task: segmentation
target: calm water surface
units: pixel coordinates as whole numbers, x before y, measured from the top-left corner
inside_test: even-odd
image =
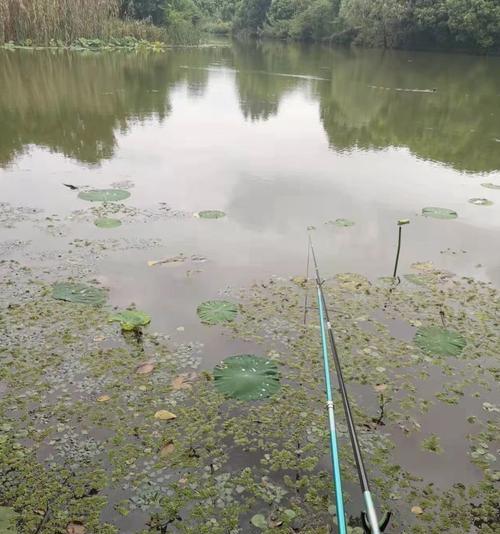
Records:
[[[243,285],[275,275],[294,276],[305,274],[306,228],[311,226],[324,275],[351,270],[374,277],[392,274],[399,217],[412,220],[405,229],[400,269],[403,274],[414,261],[433,261],[438,267],[500,284],[500,190],[483,188],[481,182],[500,183],[500,58],[406,52],[333,50],[316,46],[238,43],[154,53],[113,53],[85,54],[66,52],[0,51],[0,202],[44,210],[44,215],[62,218],[89,206],[62,183],[103,188],[124,180],[133,184],[127,205],[150,210],[163,201],[181,216],[127,221],[119,229],[103,230],[85,222],[60,227],[55,233],[27,222],[0,229],[0,242],[28,241],[32,254],[58,250],[73,239],[155,238],[160,245],[116,252],[97,262],[98,277],[111,290],[110,301],[123,307],[133,302],[153,315],[153,328],[175,334],[179,340],[197,338],[207,345],[205,366],[246,347],[200,327],[195,311],[198,302],[217,297],[226,287]],[[146,262],[180,254],[200,254],[209,260],[199,265],[148,267]],[[426,219],[419,214],[425,205],[456,209],[458,220]],[[451,469],[426,473],[438,482],[455,482],[453,449],[445,459]],[[191,214],[204,209],[222,209],[228,217],[215,221],[201,221]],[[345,217],[356,225],[341,229],[326,222]],[[492,200],[492,206],[476,206],[467,201],[478,197]],[[455,476],[477,478],[471,465]],[[15,258],[26,253],[10,247],[3,256]],[[200,269],[196,276],[186,276],[186,269]]]

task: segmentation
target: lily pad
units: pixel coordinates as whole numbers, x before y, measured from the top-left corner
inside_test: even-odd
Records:
[[[496,190],[500,190],[500,184],[496,184],[489,182],[487,183],[481,183],[481,186],[486,188]]]
[[[119,201],[124,200],[130,197],[130,192],[120,189],[96,189],[94,190],[82,191],[77,195],[80,199],[93,202],[104,202]]]
[[[417,331],[414,337],[414,342],[418,347],[429,355],[450,356],[456,356],[460,355],[466,345],[466,340],[458,332],[437,327],[420,327]]]
[[[225,212],[218,210],[206,210],[198,212],[198,217],[206,219],[215,219],[222,218],[226,216]]]
[[[207,301],[199,305],[197,309],[197,313],[202,322],[206,324],[212,325],[220,323],[229,322],[233,321],[238,313],[238,309],[237,305],[231,302],[222,300],[215,300],[211,301]]]
[[[262,514],[255,514],[251,519],[251,523],[256,527],[262,530],[267,529],[268,525],[265,516]]]
[[[109,322],[119,322],[122,330],[126,331],[130,331],[135,330],[150,323],[151,317],[147,314],[143,312],[136,310],[123,310],[109,317]]]
[[[431,217],[439,219],[454,219],[458,217],[458,215],[456,211],[447,208],[435,207],[426,207],[422,209],[422,215],[426,217]]]
[[[334,225],[338,227],[350,227],[355,225],[355,222],[351,220],[343,218],[338,218],[334,221],[330,221],[326,224]]]
[[[17,517],[17,513],[10,507],[0,506],[0,534],[14,534],[18,531],[15,526],[15,522]]]
[[[229,357],[214,368],[214,379],[216,388],[226,396],[240,400],[257,400],[272,396],[279,390],[280,386],[278,369],[274,361],[253,355],[244,354]]]
[[[426,285],[426,281],[424,277],[422,275],[418,275],[413,273],[409,273],[404,275],[404,278],[413,284],[422,286]]]
[[[118,219],[103,217],[99,218],[94,221],[95,226],[99,227],[100,228],[115,228],[121,226],[122,222]]]
[[[469,203],[479,206],[489,206],[493,205],[493,202],[487,199],[483,198],[471,198],[470,200],[469,198]]]
[[[91,286],[79,283],[56,283],[53,287],[52,297],[55,299],[76,303],[99,306],[103,304],[106,300],[106,294],[104,290]]]

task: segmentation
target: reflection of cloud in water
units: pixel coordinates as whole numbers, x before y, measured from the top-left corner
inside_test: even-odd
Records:
[[[313,181],[309,182],[302,176],[275,177],[268,179],[262,179],[254,176],[242,175],[232,190],[227,209],[239,224],[254,231],[270,230],[279,233],[285,233],[291,230],[304,229],[309,225],[319,223],[321,217],[325,218],[324,222],[331,218],[336,218],[335,213],[354,213],[354,200],[345,189],[336,188],[323,181]]]

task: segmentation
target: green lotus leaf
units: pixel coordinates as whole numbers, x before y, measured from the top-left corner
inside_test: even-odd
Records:
[[[123,310],[109,317],[109,322],[116,322],[120,323],[122,330],[127,331],[131,331],[136,330],[141,327],[148,325],[151,321],[151,317],[147,314],[141,311],[137,310]]]
[[[221,218],[226,216],[225,212],[218,210],[206,210],[198,212],[198,216],[201,218],[208,219],[216,219]]]
[[[348,219],[343,218],[339,218],[334,221],[333,222],[334,225],[338,227],[350,227],[355,225],[355,222]]]
[[[256,527],[262,530],[267,529],[268,525],[265,516],[262,514],[256,514],[251,518],[250,522]]]
[[[94,221],[95,226],[99,227],[100,228],[115,228],[121,226],[122,222],[118,219],[103,217],[99,218]]]
[[[487,199],[483,198],[471,198],[470,200],[469,198],[469,203],[480,206],[489,206],[493,205],[493,202]]]
[[[425,286],[427,282],[427,281],[424,276],[415,274],[414,273],[404,274],[404,278],[410,282],[416,285]]]
[[[496,184],[489,182],[487,183],[481,183],[481,187],[482,186],[489,189],[500,190],[500,184]]]
[[[53,285],[52,297],[55,299],[76,303],[99,306],[105,303],[106,299],[106,294],[104,290],[99,288],[79,283],[64,282],[62,283],[57,283]]]
[[[229,357],[214,368],[214,382],[217,389],[226,396],[240,400],[259,400],[273,395],[280,389],[279,374],[278,369],[274,361],[252,355],[243,354]]]
[[[238,309],[237,305],[231,302],[222,300],[205,301],[197,307],[197,313],[202,322],[206,324],[212,325],[220,323],[229,322],[233,321],[238,313]]]
[[[458,217],[458,215],[456,211],[447,208],[433,207],[426,207],[422,209],[422,215],[426,217],[431,217],[439,219],[454,219]]]
[[[0,534],[16,534],[17,530],[15,523],[18,514],[10,507],[0,506]]]
[[[414,341],[417,346],[426,353],[430,355],[449,356],[456,356],[460,355],[466,345],[466,339],[456,331],[431,326],[433,327],[422,327],[418,329],[414,337]]]
[[[117,189],[98,189],[94,190],[82,191],[77,195],[80,199],[93,202],[104,202],[119,201],[124,200],[130,197],[130,192],[125,190]]]

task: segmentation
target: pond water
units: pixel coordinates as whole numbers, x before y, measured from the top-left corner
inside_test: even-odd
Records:
[[[109,290],[108,303],[123,309],[133,303],[153,317],[149,331],[165,335],[180,355],[192,351],[187,363],[208,370],[228,355],[284,349],[279,335],[276,346],[259,338],[201,325],[195,309],[200,302],[221,298],[236,299],[237,288],[268,288],[268,281],[306,276],[307,232],[313,237],[324,277],[352,271],[372,279],[392,275],[399,219],[411,220],[403,229],[399,274],[408,273],[417,261],[422,272],[449,273],[476,279],[472,283],[491,292],[482,304],[490,326],[498,324],[497,295],[492,288],[500,285],[500,58],[428,53],[338,49],[290,44],[221,42],[197,48],[181,48],[154,53],[0,50],[0,258],[5,269],[2,307],[28,303],[26,293],[38,295],[33,278],[41,285],[69,279],[97,283]],[[446,401],[421,417],[427,434],[421,436],[396,420],[383,431],[398,445],[390,460],[443,491],[458,483],[478,483],[485,473],[468,459],[470,426],[465,417],[481,411],[483,402],[495,403],[490,380],[484,382],[460,383],[467,399],[458,407]],[[409,343],[421,322],[415,308],[405,316],[403,296],[393,313],[384,313],[382,293],[369,303],[367,315],[347,296],[338,314],[358,313],[359,337],[367,321],[365,337],[382,325],[401,343]],[[61,364],[55,386],[41,393],[39,376],[25,383],[17,371],[0,382],[3,415],[19,422],[9,391],[28,389],[26,409],[45,403],[47,425],[53,424],[48,407],[70,367]],[[121,532],[139,532],[147,522],[148,508],[127,517],[120,499],[128,499],[127,490],[105,487],[110,499],[101,515]],[[3,327],[20,323],[29,333],[7,332],[3,353],[33,346],[51,319],[42,306],[40,324],[28,327],[31,315],[8,319]],[[450,376],[470,371],[469,362],[432,371],[414,387],[412,405],[433,396]],[[119,188],[129,191],[131,197],[118,203],[92,204],[78,197],[79,190]],[[440,438],[446,454],[432,457],[419,446],[423,438],[440,433],[444,420],[454,429]],[[81,385],[90,357],[71,373],[75,399],[99,393],[94,385]],[[57,532],[57,514],[51,512],[38,531],[36,516],[25,518],[21,532]],[[399,400],[413,371],[406,360],[393,366],[408,368],[408,375],[377,376],[378,381],[394,381]],[[84,518],[91,532],[109,532],[75,506],[64,505],[67,520]],[[256,508],[246,502],[245,519],[232,529],[225,524],[219,532],[257,532],[248,520]],[[421,216],[423,208],[431,206],[453,209],[459,217],[447,220]],[[377,400],[364,383],[352,386],[359,404],[373,407]],[[403,511],[390,532],[402,532],[420,512]],[[98,228],[93,222],[102,215],[122,220],[118,228]],[[101,334],[88,326],[94,337],[71,349],[73,355],[83,347],[95,352],[95,341]],[[492,352],[477,354],[484,369],[499,366]],[[454,532],[493,532],[488,520]],[[224,218],[208,219],[193,216],[204,210],[223,210]],[[38,461],[53,454],[39,435]],[[121,347],[106,329],[103,350]],[[201,514],[207,532],[218,532],[219,525]],[[22,427],[23,448],[38,440]],[[449,310],[466,308],[461,290]],[[99,444],[111,438],[93,428],[90,433]],[[249,464],[232,456],[228,465],[235,469]],[[172,519],[169,531],[187,532]],[[487,417],[476,433],[491,431]],[[469,202],[476,198],[491,200],[491,206]],[[338,320],[346,330],[352,328],[346,317]],[[68,314],[68,331],[78,318]],[[61,325],[52,335],[69,334]],[[352,221],[353,225],[334,224],[337,219]],[[32,270],[26,277],[15,265]],[[147,261],[170,260],[150,266]],[[61,351],[55,341],[50,350]]]

